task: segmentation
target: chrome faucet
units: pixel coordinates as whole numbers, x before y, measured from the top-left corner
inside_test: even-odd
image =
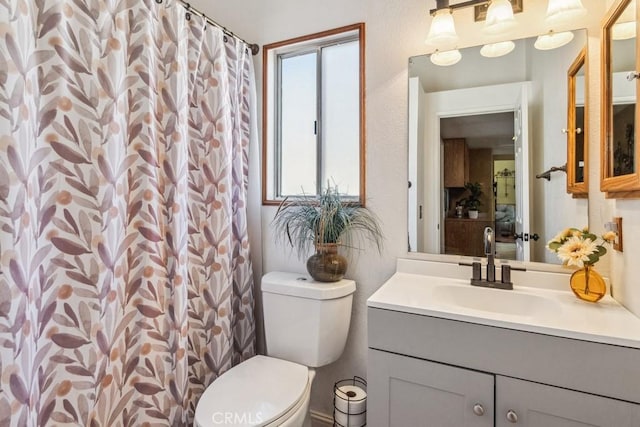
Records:
[[[513,289],[513,285],[511,281],[511,266],[505,263],[501,264],[501,280],[496,282],[495,269],[495,252],[496,250],[494,230],[490,227],[485,227],[483,235],[483,239],[484,253],[487,258],[486,273],[486,279],[482,279],[482,269],[480,261],[476,261],[471,264],[472,268],[472,272],[471,285],[509,290]]]

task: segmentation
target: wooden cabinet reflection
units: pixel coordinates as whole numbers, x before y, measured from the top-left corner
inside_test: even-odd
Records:
[[[480,257],[484,256],[483,239],[483,232],[485,227],[493,227],[495,223],[491,220],[460,218],[445,218],[445,254],[457,255],[476,256]]]

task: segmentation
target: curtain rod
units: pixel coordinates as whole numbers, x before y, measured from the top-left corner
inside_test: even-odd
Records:
[[[199,10],[192,7],[187,1],[183,0],[178,0],[187,11],[188,13],[192,13],[197,15],[201,17],[208,23],[212,25],[221,29],[225,34],[245,43],[255,57],[259,53],[260,47],[258,44],[250,43],[238,36],[234,33],[215,21]],[[156,3],[161,4],[163,0],[156,0]]]

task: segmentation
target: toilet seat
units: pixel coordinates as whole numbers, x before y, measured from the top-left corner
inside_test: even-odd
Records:
[[[300,398],[290,409],[268,424],[261,427],[296,427],[302,425],[307,416],[309,408],[311,388],[312,383],[315,376],[315,372],[313,369],[309,369],[309,378],[305,390]],[[311,424],[303,424],[306,426]]]
[[[280,422],[299,407],[310,386],[309,369],[305,366],[284,360],[258,355],[230,369],[214,381],[204,392],[197,404],[195,418],[195,426],[206,427],[219,425],[252,426],[267,426],[276,421]]]

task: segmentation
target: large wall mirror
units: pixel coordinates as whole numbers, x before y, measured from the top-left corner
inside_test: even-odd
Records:
[[[601,155],[601,189],[607,193],[607,197],[623,198],[628,197],[640,198],[640,151],[635,142],[637,132],[637,119],[639,115],[636,106],[637,94],[640,89],[638,70],[637,24],[636,19],[638,4],[633,0],[618,0],[612,7],[604,21],[602,35],[603,50],[602,61],[602,132]]]
[[[558,263],[557,258],[545,249],[546,242],[566,226],[588,226],[588,198],[575,198],[567,192],[567,141],[569,98],[568,73],[587,44],[586,30],[575,30],[572,42],[552,50],[539,50],[534,47],[536,38],[516,40],[514,50],[502,57],[488,58],[481,55],[479,47],[463,49],[461,62],[450,66],[436,66],[427,55],[409,57],[409,251],[436,254],[482,256],[482,231],[486,225],[496,230],[497,257],[511,260]],[[470,219],[470,195],[477,183],[480,188],[478,216]],[[582,72],[577,72],[576,84],[587,85]]]

